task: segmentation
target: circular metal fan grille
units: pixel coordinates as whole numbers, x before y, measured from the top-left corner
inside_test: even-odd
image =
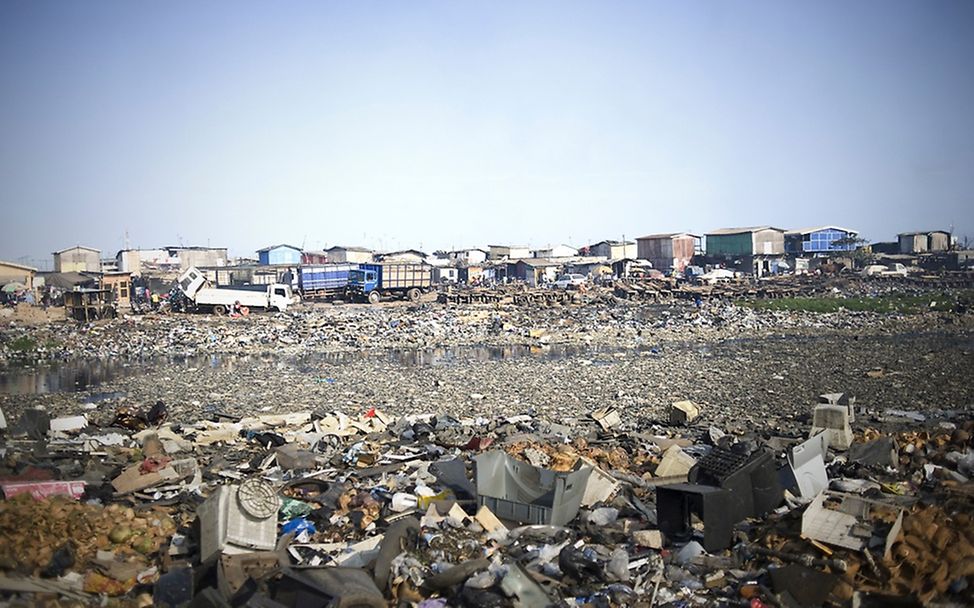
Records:
[[[259,519],[265,519],[275,514],[279,507],[279,500],[273,488],[264,481],[257,479],[250,479],[245,481],[239,486],[237,498],[241,508],[248,514]]]

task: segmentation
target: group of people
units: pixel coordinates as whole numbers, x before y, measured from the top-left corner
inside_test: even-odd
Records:
[[[19,290],[17,291],[0,291],[0,305],[5,306],[14,306],[18,303],[22,302],[30,304],[35,304],[35,297],[32,290]]]

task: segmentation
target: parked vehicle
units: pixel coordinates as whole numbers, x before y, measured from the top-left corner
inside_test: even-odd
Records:
[[[557,277],[553,284],[554,288],[561,289],[578,288],[586,283],[587,280],[585,275],[570,273]]]
[[[295,300],[289,285],[276,283],[265,286],[256,286],[252,289],[220,288],[207,287],[207,278],[197,269],[191,266],[179,279],[176,286],[189,305],[183,308],[223,314],[230,312],[236,304],[250,308],[268,310],[274,309],[284,312]]]
[[[347,295],[350,299],[358,301],[367,301],[374,304],[385,298],[404,298],[414,302],[419,300],[422,294],[432,289],[432,266],[425,264],[388,263],[386,264],[360,264],[358,269],[349,271]]]
[[[898,263],[892,263],[888,265],[882,265],[876,264],[866,266],[861,272],[862,276],[874,276],[893,277],[897,276],[902,277],[906,277],[910,270],[902,264]]]
[[[708,284],[712,285],[733,280],[736,276],[734,272],[726,269],[717,268],[697,277],[698,281],[703,284]]]
[[[359,268],[359,264],[343,263],[300,266],[298,270],[298,287],[302,298],[318,300],[333,300],[345,297],[348,286],[350,272]]]

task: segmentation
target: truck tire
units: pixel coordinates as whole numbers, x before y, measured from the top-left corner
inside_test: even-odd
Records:
[[[381,298],[378,291],[371,291],[368,295],[368,302],[373,305],[379,303]]]
[[[213,305],[212,311],[214,315],[222,316],[226,314],[227,308],[223,305]]]
[[[407,291],[407,297],[409,301],[414,302],[418,302],[421,296],[421,291],[417,288],[412,288]]]

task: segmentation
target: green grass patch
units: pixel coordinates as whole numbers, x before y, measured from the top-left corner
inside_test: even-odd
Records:
[[[11,341],[9,345],[10,349],[17,352],[30,352],[37,349],[37,342],[28,336],[21,336]]]
[[[763,299],[744,301],[742,305],[759,310],[788,311],[801,311],[819,313],[830,313],[840,310],[913,314],[928,311],[951,311],[959,301],[969,306],[974,302],[971,292],[957,292],[953,293],[933,293],[921,295],[893,294],[874,297],[852,297],[848,298],[834,297]]]

